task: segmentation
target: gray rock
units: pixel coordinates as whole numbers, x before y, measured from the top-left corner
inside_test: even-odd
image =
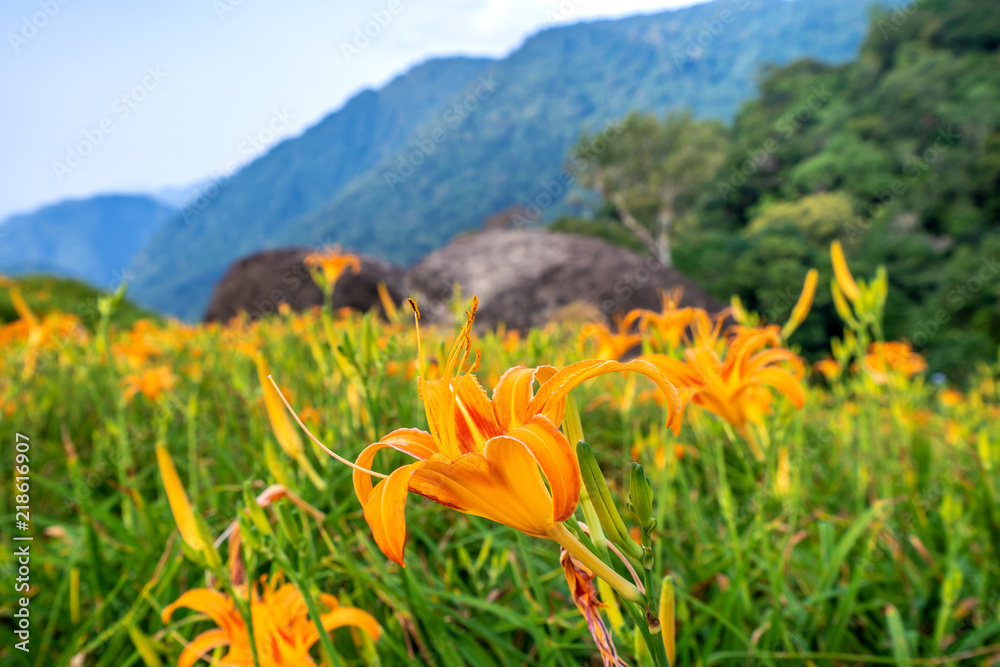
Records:
[[[718,311],[722,306],[701,288],[675,269],[662,266],[654,259],[596,238],[534,230],[494,230],[457,237],[447,246],[431,253],[411,269],[408,276],[410,284],[417,294],[422,314],[431,321],[445,321],[451,316],[447,304],[456,282],[460,285],[463,297],[479,296],[480,304],[477,322],[480,326],[493,327],[503,322],[508,328],[522,330],[543,325],[562,309],[575,301],[593,304],[611,322],[615,315],[637,308],[661,309],[660,291],[684,287],[683,304]]]
[[[276,312],[280,303],[285,302],[294,310],[301,311],[323,303],[323,294],[313,281],[302,260],[313,250],[309,248],[288,248],[260,252],[243,258],[233,263],[217,284],[203,318],[206,322],[215,321],[227,321],[243,310],[253,319]],[[333,308],[348,307],[362,311],[381,306],[377,288],[378,282],[384,282],[397,305],[404,301],[409,291],[404,270],[383,260],[368,255],[358,254],[361,260],[360,272],[355,276],[349,268],[338,279],[333,296]]]

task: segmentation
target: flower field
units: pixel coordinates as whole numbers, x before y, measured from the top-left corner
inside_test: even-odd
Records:
[[[0,419],[4,426],[0,617],[4,665],[173,665],[733,665],[1000,664],[1000,395],[997,366],[983,367],[959,387],[931,382],[920,355],[903,342],[881,339],[887,276],[852,277],[838,244],[833,245],[834,276],[808,272],[789,322],[767,323],[735,301],[721,314],[680,307],[680,294],[665,294],[661,312],[632,311],[615,327],[568,320],[524,333],[475,329],[475,298],[453,302],[454,327],[415,322],[416,309],[385,304],[388,318],[322,309],[218,326],[141,320],[125,328],[113,324],[121,294],[101,296],[97,326],[85,329],[71,314],[33,312],[13,280],[4,283],[21,318],[0,328]],[[796,353],[795,336],[817,289],[830,289],[845,328],[832,337],[829,358],[811,365]],[[314,269],[328,292],[352,260],[330,255]],[[18,591],[17,535],[32,536],[29,587]],[[30,650],[14,649],[19,611],[29,609]],[[15,433],[30,439],[30,455],[15,459]],[[21,505],[30,505],[29,529],[14,526]],[[15,488],[14,477],[28,477],[30,489]]]

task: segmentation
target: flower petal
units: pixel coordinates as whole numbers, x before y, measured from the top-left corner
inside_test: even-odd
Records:
[[[191,667],[204,655],[217,647],[226,645],[230,643],[230,637],[222,630],[214,629],[205,632],[199,635],[190,642],[184,649],[178,659],[177,667]]]
[[[213,590],[201,588],[187,591],[176,600],[162,610],[161,617],[162,622],[166,624],[178,608],[186,608],[208,615],[218,627],[228,633],[242,625],[242,619],[237,613],[230,599],[221,593]]]
[[[380,637],[381,629],[376,619],[365,611],[352,607],[339,607],[334,610],[320,615],[324,629],[328,632],[337,628],[348,626],[360,628],[376,642]],[[319,634],[314,624],[310,622],[310,627],[303,632],[302,638],[303,646],[309,648],[319,640]]]
[[[554,523],[551,498],[537,463],[522,443],[506,436],[500,436],[489,440],[489,457],[471,452],[451,462],[443,455],[438,455],[420,464],[410,481],[410,490],[445,506],[461,512],[493,520],[531,535],[543,536]]]
[[[579,499],[581,481],[578,464],[572,448],[565,435],[547,418],[541,415],[535,415],[528,423],[504,436],[519,442],[531,455],[542,471],[551,491],[554,521],[559,522],[568,519],[576,509]],[[490,443],[487,443],[487,458],[491,460],[490,451]]]
[[[805,400],[805,391],[799,381],[790,373],[784,369],[771,367],[758,371],[755,376],[755,381],[762,384],[770,385],[782,393],[799,409],[803,407]]]
[[[389,559],[404,567],[403,553],[406,537],[405,508],[408,492],[408,484],[412,475],[423,463],[423,461],[396,469],[388,478],[379,482],[371,492],[364,507],[364,516],[372,531],[372,535],[379,547]]]
[[[455,412],[456,436],[464,450],[464,444],[470,441],[475,443],[476,451],[481,452],[483,446],[487,440],[503,433],[494,414],[492,405],[485,391],[479,383],[475,376],[465,375],[458,379],[458,385],[456,393]]]
[[[499,425],[505,433],[521,426],[525,420],[525,415],[533,393],[533,384],[536,378],[543,383],[556,373],[556,368],[549,366],[543,366],[535,368],[528,368],[518,366],[510,369],[503,374],[494,389],[492,403],[495,416]]]
[[[560,370],[541,386],[526,410],[528,415],[543,414],[556,424],[562,423],[567,393],[583,382],[597,376],[614,372],[637,372],[647,376],[655,382],[664,394],[668,411],[668,425],[681,407],[677,390],[656,367],[644,360],[637,359],[628,362],[589,360],[572,364]]]
[[[433,438],[430,434],[418,429],[405,428],[396,430],[383,437],[380,441],[365,448],[357,458],[356,465],[363,468],[370,469],[376,453],[386,448],[391,448],[419,459],[427,459],[438,451]],[[353,474],[353,481],[356,494],[362,506],[366,505],[372,490],[371,475],[355,468]]]

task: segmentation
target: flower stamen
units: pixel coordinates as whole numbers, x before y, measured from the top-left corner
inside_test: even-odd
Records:
[[[342,457],[330,449],[312,434],[291,406],[270,374],[267,377],[275,388],[280,398],[295,420],[312,441],[332,457],[344,464],[354,469],[358,470],[376,477],[387,479],[388,475],[369,470],[358,465]]]

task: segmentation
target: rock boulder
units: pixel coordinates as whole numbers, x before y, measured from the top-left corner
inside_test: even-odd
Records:
[[[217,284],[203,318],[206,322],[215,321],[227,321],[243,310],[253,319],[276,312],[280,303],[284,302],[298,312],[323,303],[323,294],[313,281],[302,260],[311,252],[311,248],[288,248],[260,252],[243,258],[233,263]],[[348,307],[362,311],[381,306],[377,288],[378,282],[384,282],[396,304],[401,304],[408,294],[405,271],[383,260],[360,253],[361,269],[356,276],[349,269],[338,279],[333,296],[333,308]]]
[[[479,296],[480,304],[477,321],[481,326],[492,327],[502,322],[509,328],[521,330],[543,325],[568,304],[580,301],[594,305],[611,322],[615,315],[637,308],[660,310],[660,291],[683,287],[683,304],[717,311],[721,305],[676,269],[663,266],[654,259],[596,238],[531,229],[527,230],[493,230],[457,237],[447,246],[431,253],[410,270],[409,284],[417,293],[421,311],[430,320],[444,321],[451,315],[446,305],[453,292],[453,284],[459,283],[463,297]]]

